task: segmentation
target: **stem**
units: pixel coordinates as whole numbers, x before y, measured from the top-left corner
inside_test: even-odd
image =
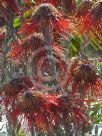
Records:
[[[33,58],[32,56],[32,64],[31,62],[32,66],[32,72],[34,76],[37,76],[37,68],[35,59],[35,55]]]
[[[34,119],[32,119],[32,123],[31,130],[31,135],[33,136],[37,136],[35,134],[34,123]]]
[[[50,25],[46,25],[46,27],[44,27],[42,31],[44,32],[42,32],[44,36],[45,48],[45,49],[47,53],[48,62],[50,67],[51,75],[51,82],[50,82],[53,87],[53,89],[55,89],[56,91],[57,87],[56,72],[56,68],[55,61],[53,55],[53,51],[52,47],[53,41],[53,34],[52,34]]]
[[[3,85],[5,74],[5,72],[7,64],[6,54],[7,52],[7,47],[6,38],[2,43],[2,52],[3,58],[2,58],[3,60],[2,64],[2,68],[1,81],[0,79],[1,83],[1,87]]]

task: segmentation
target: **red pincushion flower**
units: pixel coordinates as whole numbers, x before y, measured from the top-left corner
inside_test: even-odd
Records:
[[[41,48],[39,47],[43,47],[43,43],[44,45],[42,34],[38,34],[34,33],[30,38],[26,38],[25,40],[22,39],[16,42],[13,42],[10,44],[11,48],[11,52],[7,55],[14,59],[19,59],[21,57],[25,57],[26,59],[27,60],[35,50]]]
[[[67,13],[69,13],[73,10],[75,10],[75,1],[73,0],[63,0],[64,5],[66,9]]]
[[[1,6],[2,4],[5,8],[7,6],[14,11],[18,12],[19,10],[17,3],[17,1],[15,0],[1,0],[0,3]]]
[[[4,95],[2,92],[3,99],[2,98],[2,103],[5,107],[4,108],[5,112],[8,112],[8,110],[10,107],[10,106],[15,109],[16,107],[17,99],[17,95],[20,93],[25,91],[26,89],[31,88],[33,87],[34,89],[34,85],[29,77],[18,77],[20,78],[16,78],[12,80],[7,84],[3,86],[4,87],[0,89],[2,90],[3,93],[4,91]]]
[[[81,2],[76,12],[75,17],[79,19],[80,20],[82,18],[88,13],[92,6],[92,1],[88,0],[85,0]]]
[[[64,127],[66,127],[65,123],[66,124],[73,123],[74,126],[79,126],[78,128],[82,129],[80,128],[84,125],[82,124],[90,125],[90,118],[82,112],[85,108],[86,107],[82,106],[83,100],[78,98],[76,98],[71,95],[66,94],[60,95],[58,93],[56,94],[44,94],[41,92],[33,90],[27,91],[27,90],[23,93],[19,93],[17,97],[9,100],[13,101],[11,100],[15,101],[13,103],[9,101],[9,108],[12,107],[12,109],[10,113],[9,113],[12,118],[10,119],[15,120],[21,118],[21,116],[23,117],[21,121],[20,119],[20,122],[24,122],[26,120],[28,124],[29,129],[31,129],[32,123],[34,119],[35,128],[41,132],[41,133],[46,132],[51,132],[51,134],[54,130],[54,126],[55,127],[58,129],[59,129],[61,124]],[[69,120],[69,116],[70,114],[70,118]],[[65,117],[66,115],[66,119]]]
[[[18,77],[20,78],[16,78],[12,80],[6,85],[2,88],[2,89],[5,94],[5,95],[10,96],[14,96],[21,92],[23,89],[32,88],[33,86],[33,84],[29,77]]]
[[[71,78],[72,78],[70,82],[72,82],[72,91],[77,93],[78,92],[82,93],[83,96],[85,93],[85,97],[87,95],[91,95],[92,92],[94,96],[101,95],[102,91],[102,81],[98,75],[96,73],[92,67],[91,63],[84,60],[74,60],[74,62],[71,67],[70,72]]]
[[[47,81],[48,79],[48,78],[52,79],[51,78],[50,73],[50,68],[48,62],[46,50],[44,46],[44,42],[43,38],[41,34],[34,34],[29,38],[27,38],[27,39],[23,41],[24,40],[19,41],[19,44],[21,45],[14,45],[14,42],[11,47],[13,48],[11,52],[9,53],[12,58],[16,60],[20,61],[20,58],[26,58],[25,60],[26,62],[33,53],[34,55],[34,64],[36,64],[34,68],[35,68],[35,73],[34,73],[36,76],[39,75],[39,71],[43,73],[46,72],[47,72],[50,77],[47,77],[49,78],[44,77],[42,79],[42,83],[44,79],[45,82],[45,79],[46,78]],[[58,73],[59,71],[58,76],[58,82],[61,82],[63,77],[64,80],[65,78],[65,74],[66,76],[65,71],[69,70],[67,68],[67,64],[65,62],[65,54],[64,56],[65,49],[64,47],[59,45],[55,43],[52,48],[53,48],[53,55],[55,59],[55,62]],[[45,58],[45,60],[42,59]],[[64,87],[64,84],[63,85]]]
[[[26,61],[34,52],[35,56],[34,59],[37,66],[38,60],[40,60],[40,58],[46,57],[47,59],[47,54],[46,50],[44,46],[44,40],[42,35],[40,34],[35,34],[37,33],[33,34],[30,38],[26,38],[26,40],[22,41],[24,40],[19,40],[18,43],[11,43],[11,52],[7,55],[14,59],[20,60],[20,57],[26,58]],[[53,54],[56,59],[59,60],[61,59],[63,62],[65,59],[65,54],[64,56],[65,49],[64,47],[59,45],[55,43],[54,45],[53,43]]]
[[[25,119],[28,121],[29,128],[31,128],[32,122],[34,119],[35,123],[35,128],[42,132],[48,131],[47,132],[52,131],[50,132],[54,131],[53,129],[54,125],[56,128],[60,128],[60,125],[63,125],[65,128],[65,124],[72,123],[76,123],[72,125],[78,125],[80,129],[85,122],[86,125],[90,125],[90,118],[86,115],[83,112],[83,110],[82,103],[84,101],[78,98],[75,98],[70,95],[69,97],[68,94],[63,95],[55,94],[44,94],[38,91],[33,90],[31,91],[26,91],[25,93],[21,93],[18,95],[17,104],[10,114],[17,118],[22,115],[24,114]],[[70,114],[70,118],[69,120],[69,116]],[[61,121],[62,119],[63,121],[63,122]],[[66,119],[65,117],[66,115]]]
[[[22,112],[26,112],[35,111],[35,112],[39,110],[40,110],[41,106],[42,107],[45,100],[44,101],[43,94],[41,92],[37,91],[36,92],[33,88],[33,92],[27,91],[22,95],[22,93],[18,95],[18,105],[20,109]]]
[[[5,95],[14,96],[14,95],[17,95],[22,90],[22,86],[20,84],[22,84],[21,80],[12,81],[3,87],[3,91],[5,93]],[[15,82],[19,82],[19,84],[18,83],[16,85]],[[21,82],[21,83],[20,82]]]
[[[57,9],[51,4],[46,3],[39,5],[34,11],[32,17],[24,22],[21,27],[18,33],[21,34],[31,35],[32,34],[36,31],[40,31],[40,33],[47,24],[48,27],[49,23],[52,28],[53,29],[54,29],[60,34],[65,37],[69,36],[68,35],[69,30],[71,33],[71,23],[67,21],[67,20],[62,17],[61,13],[57,11]]]
[[[94,5],[90,11],[88,11],[88,13],[86,15],[82,17],[78,23],[78,27],[81,33],[88,32],[90,32],[94,34],[94,35],[98,35],[100,38],[102,35],[101,27],[102,13],[101,15],[102,11],[102,2],[100,2],[102,1],[98,2]]]
[[[0,13],[3,18],[7,21],[9,21],[7,20],[11,21],[14,14],[15,13],[19,13],[20,10],[19,10],[16,0],[1,0],[0,3]]]

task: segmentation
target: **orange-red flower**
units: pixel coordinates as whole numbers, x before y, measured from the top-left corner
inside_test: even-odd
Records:
[[[18,94],[24,89],[30,88],[33,87],[33,84],[29,77],[18,77],[20,78],[16,78],[10,81],[8,84],[4,85],[4,87],[2,89],[5,95],[10,96],[14,96]]]
[[[67,13],[69,13],[73,10],[75,10],[75,1],[73,0],[63,0],[65,8],[66,8]]]
[[[69,81],[73,83],[71,83],[72,85],[72,92],[78,93],[78,92],[85,96],[87,96],[85,95],[89,96],[93,94],[94,96],[101,95],[102,93],[102,81],[99,76],[98,76],[93,68],[91,63],[85,60],[74,60],[74,62],[71,67],[70,71],[71,81]]]
[[[16,12],[20,11],[19,10],[17,3],[17,1],[15,0],[1,0],[0,3],[0,5],[4,7],[4,8],[8,6],[10,9]]]
[[[79,21],[81,17],[82,18],[88,13],[92,6],[92,1],[88,0],[85,0],[81,2],[76,12],[75,17],[79,19]]]
[[[82,19],[81,18],[78,24],[79,29],[81,33],[87,32],[91,32],[89,31],[93,32],[93,30],[96,34],[97,36],[97,34],[101,36],[102,36],[102,32],[101,29],[102,27],[101,26],[102,14],[101,15],[102,11],[102,2],[100,2],[102,1],[98,2],[92,7],[90,11],[88,11],[88,13],[83,16]]]
[[[55,30],[54,29],[60,34],[65,37],[69,36],[68,35],[69,30],[71,33],[71,23],[67,20],[63,18],[61,13],[51,4],[47,3],[43,3],[45,4],[42,4],[38,6],[37,7],[34,11],[31,18],[25,21],[22,25],[18,33],[21,34],[31,35],[32,34],[36,31],[38,31],[42,32],[43,28],[47,25],[47,26],[50,25],[51,29],[51,30]]]
[[[62,4],[63,3],[64,8],[65,6],[66,11],[68,11],[68,13],[72,11],[74,8],[75,10],[75,1],[73,0],[62,0],[64,1],[60,0],[36,0],[37,5],[38,4],[45,3],[50,3],[55,6],[58,6]]]
[[[16,120],[19,116],[25,115],[24,116],[23,120],[26,119],[28,123],[29,128],[31,128],[32,122],[34,119],[35,126],[39,131],[43,132],[47,131],[48,132],[52,132],[54,131],[54,127],[59,128],[61,124],[64,128],[65,126],[65,124],[72,123],[73,123],[74,127],[76,125],[78,125],[81,130],[81,128],[84,123],[87,127],[87,125],[91,125],[90,122],[90,118],[86,115],[83,112],[83,111],[85,107],[82,106],[83,99],[75,98],[70,95],[66,94],[58,95],[60,94],[44,94],[41,92],[33,90],[29,91],[26,91],[25,93],[20,93],[18,96],[16,104],[14,108],[10,114],[14,117],[13,118],[14,120],[16,116]],[[66,115],[66,119],[65,117]],[[70,115],[70,119],[69,117]]]
[[[9,52],[10,57],[11,57],[16,60],[20,61],[20,58],[25,58],[26,62],[30,56],[31,57],[32,54],[34,54],[33,62],[35,65],[35,70],[36,74],[35,75],[37,76],[39,72],[39,71],[43,73],[44,72],[48,72],[49,76],[50,74],[50,68],[48,62],[46,48],[45,50],[43,36],[39,34],[33,34],[33,36],[29,38],[26,38],[26,40],[20,40],[18,44],[14,43],[11,44],[12,49],[10,53]],[[54,43],[52,47],[53,49],[53,55],[55,59],[55,63],[57,68],[57,72],[58,70],[59,72],[58,78],[59,82],[61,81],[63,76],[63,78],[65,77],[65,73],[64,70],[67,71],[67,64],[65,62],[65,54],[64,56],[65,49],[64,47],[59,45],[55,43]],[[45,58],[45,60],[42,59]]]
[[[0,13],[3,18],[7,21],[9,21],[7,20],[11,21],[14,14],[15,13],[19,13],[19,11],[20,11],[16,2],[16,0],[1,0],[0,3]]]
[[[39,108],[42,107],[43,104],[45,100],[44,101],[43,94],[42,93],[35,90],[32,91],[34,92],[26,91],[22,96],[22,93],[18,95],[18,105],[21,111],[26,112],[35,111],[35,112],[41,109]]]
[[[11,48],[11,53],[10,51],[8,55],[12,58],[15,59],[19,59],[21,57],[25,57],[27,59],[30,57],[33,52],[37,49],[40,49],[38,48],[45,46],[42,44],[44,44],[42,35],[41,34],[37,34],[35,32],[32,36],[32,37],[27,38],[23,40],[24,39],[19,40],[15,42],[13,42],[10,44]]]

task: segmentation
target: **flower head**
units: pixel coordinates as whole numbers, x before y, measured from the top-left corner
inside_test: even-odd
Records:
[[[16,0],[11,1],[13,0],[2,0],[0,1],[1,5],[3,5],[5,8],[7,6],[12,9],[12,10],[16,12],[19,11],[19,10]]]
[[[26,112],[35,111],[39,109],[40,110],[39,108],[42,107],[43,102],[44,104],[43,94],[38,91],[33,90],[33,92],[29,91],[27,91],[23,94],[19,94],[18,97],[18,104],[21,110],[21,111]]]
[[[98,76],[93,68],[91,63],[86,61],[87,60],[75,60],[71,67],[70,72],[72,78],[71,83],[72,81],[72,88],[73,92],[79,92],[86,95],[91,95],[91,93],[96,96],[99,95],[101,95],[102,91],[102,81],[99,76]],[[80,92],[81,91],[83,92]]]
[[[61,94],[63,95],[57,94],[44,94],[38,91],[32,90],[29,91],[24,92],[26,93],[20,93],[18,96],[17,100],[16,104],[17,103],[16,107],[12,110],[11,115],[15,115],[16,117],[17,119],[20,115],[21,117],[24,113],[24,118],[22,119],[26,119],[28,123],[29,128],[31,128],[32,122],[34,119],[35,123],[35,129],[37,129],[41,132],[52,132],[54,131],[54,127],[59,128],[60,128],[60,124],[61,125],[66,128],[65,124],[73,123],[74,127],[75,125],[79,125],[80,130],[84,123],[85,124],[89,126],[91,125],[90,123],[90,119],[87,115],[83,113],[83,111],[85,108],[85,107],[81,105],[83,101],[82,99],[71,97],[73,96],[68,96],[68,94]],[[63,122],[61,121],[62,119],[63,121]],[[66,114],[66,119],[65,117]],[[15,111],[15,114],[14,113]]]
[[[24,89],[33,87],[33,84],[29,77],[20,77],[18,78],[12,79],[8,84],[4,85],[4,87],[2,89],[5,94],[5,95],[10,96],[14,96],[18,94]]]
[[[86,13],[88,14],[84,14],[86,15],[82,17],[78,23],[78,27],[81,33],[87,32],[96,33],[94,35],[102,36],[102,32],[101,29],[102,27],[101,26],[102,14],[101,15],[102,11],[102,2],[100,2],[102,1],[98,2],[93,6],[92,6],[91,10]]]
[[[63,2],[66,9],[67,13],[69,13],[73,10],[75,10],[75,1],[73,0],[64,0]]]
[[[79,21],[81,17],[82,18],[88,13],[92,6],[92,1],[90,0],[85,0],[81,2],[75,15],[75,17],[79,19]]]
[[[32,34],[36,31],[40,31],[40,33],[43,28],[44,30],[45,25],[49,25],[49,23],[53,30],[55,29],[60,35],[61,33],[61,35],[66,37],[68,32],[71,30],[71,26],[70,22],[69,22],[65,19],[63,18],[61,14],[53,5],[48,3],[44,3],[44,4],[39,5],[34,11],[31,18],[24,22],[21,27],[18,33],[21,34],[31,35]]]
[[[12,43],[11,48],[12,48],[10,53],[9,54],[10,57],[20,62],[20,60],[24,59],[26,62],[31,56],[31,55],[35,54],[34,57],[33,63],[35,64],[35,69],[37,73],[35,74],[39,73],[39,70],[42,70],[42,73],[46,71],[47,72],[48,70],[50,74],[50,68],[48,62],[46,48],[45,50],[43,36],[39,34],[33,34],[32,36],[23,41],[24,40],[19,41],[18,45],[16,42],[16,44]],[[53,52],[53,56],[54,56],[57,69],[60,73],[64,73],[62,72],[67,69],[67,66],[65,62],[65,54],[64,56],[65,49],[64,47],[59,45],[59,44],[54,43],[52,46]],[[44,62],[42,58],[45,58],[45,60]],[[63,76],[58,75],[60,76],[57,78],[59,78]],[[59,83],[61,80],[60,78]],[[63,77],[64,78],[64,75]]]
[[[5,18],[6,20],[7,22],[8,20],[7,19],[10,19],[13,12],[14,13],[19,13],[19,10],[16,0],[1,0],[0,3],[0,12],[1,16]]]

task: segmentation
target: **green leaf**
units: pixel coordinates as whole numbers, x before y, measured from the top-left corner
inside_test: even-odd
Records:
[[[68,44],[69,48],[69,56],[73,57],[77,54],[78,54],[80,49],[81,43],[81,39],[82,41],[81,37],[73,36],[69,45]]]
[[[14,28],[16,28],[20,26],[21,24],[21,19],[18,17],[17,16],[14,20],[13,25]]]
[[[25,18],[29,17],[32,13],[33,12],[32,9],[28,9],[30,10],[25,11],[23,15],[24,19]]]

